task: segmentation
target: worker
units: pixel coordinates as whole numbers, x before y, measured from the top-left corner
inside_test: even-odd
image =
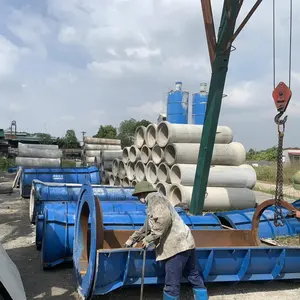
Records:
[[[142,241],[142,246],[147,249],[150,244],[154,244],[156,249],[156,261],[163,261],[165,269],[165,275],[164,300],[178,300],[180,295],[180,282],[183,275],[189,282],[193,288],[194,299],[199,300],[208,300],[207,290],[204,285],[203,277],[198,270],[194,239],[190,230],[168,200],[161,194],[146,180],[136,184],[133,195],[136,195],[142,203],[146,205],[147,211],[147,217],[142,228],[132,234],[123,246],[127,248],[133,247],[137,243]]]

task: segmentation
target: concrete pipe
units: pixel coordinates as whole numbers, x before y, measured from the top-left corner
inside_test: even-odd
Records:
[[[135,179],[131,181],[132,186],[134,186],[138,183],[137,182]]]
[[[123,149],[122,158],[125,163],[127,163],[129,162],[129,151],[130,147],[126,147]]]
[[[113,174],[110,174],[109,177],[109,184],[110,186],[114,186],[115,176],[114,178]]]
[[[112,173],[108,171],[105,171],[101,173],[102,175],[101,180],[102,178],[102,184],[110,184],[110,176]]]
[[[131,181],[135,179],[135,163],[129,162],[127,166],[127,176]]]
[[[246,164],[238,166],[211,166],[209,176],[208,182],[208,186],[215,187],[223,187],[242,188],[246,188],[253,189],[256,183],[257,178],[256,173],[253,167]],[[197,165],[185,164],[176,164],[172,166],[170,174],[171,184],[180,184],[186,186],[194,186],[194,181],[196,169]]]
[[[61,159],[59,158],[38,158],[20,157],[16,157],[15,162],[15,163],[17,166],[21,166],[26,168],[45,167],[61,167]]]
[[[135,146],[140,149],[145,143],[146,127],[144,126],[140,126],[136,129],[135,136]]]
[[[161,182],[166,182],[170,183],[170,167],[165,163],[161,163],[158,167],[157,174],[158,180]]]
[[[116,158],[120,159],[120,161],[123,157],[123,150],[102,150],[100,153],[100,157],[102,161],[111,161]]]
[[[139,160],[140,160],[140,150],[135,146],[131,146],[129,150],[129,158],[130,162],[135,162]]]
[[[127,166],[121,159],[119,162],[119,169],[118,174],[120,178],[120,179],[124,179],[126,177],[127,171]]]
[[[245,188],[236,188],[214,187],[207,187],[207,195],[205,199],[204,206],[204,210],[208,211],[240,209],[253,208],[256,206],[256,199],[255,194],[252,190]],[[168,199],[172,204],[174,206],[181,204],[185,205],[189,208],[192,196],[193,188],[192,186],[185,186],[176,184],[171,186],[169,195]]]
[[[84,140],[83,140],[85,144],[89,144],[108,145],[121,145],[121,140],[117,139],[112,139],[100,138],[84,137]]]
[[[160,147],[164,147],[168,144],[175,143],[200,143],[202,133],[203,129],[203,125],[181,124],[174,124],[164,121],[158,125],[157,130],[157,143]],[[233,138],[232,131],[229,127],[225,126],[217,126],[217,132],[216,136],[215,143],[220,144],[227,144],[232,142]]]
[[[95,158],[94,156],[94,165],[100,170],[102,163],[100,156],[96,156]]]
[[[157,125],[155,124],[149,124],[146,129],[145,140],[146,145],[150,148],[152,148],[154,147],[156,143],[156,139]]]
[[[146,175],[146,180],[151,183],[154,184],[158,182],[157,171],[157,167],[153,161],[149,161],[147,165],[146,164],[146,169],[145,173]]]
[[[160,146],[156,144],[153,148],[152,151],[152,159],[154,163],[158,165],[162,162],[164,161],[164,151],[165,149],[160,147]]]
[[[246,157],[246,152],[244,147],[241,143],[233,142],[229,144],[215,144],[214,146],[211,165],[229,165],[238,166],[245,163]],[[196,164],[198,160],[198,155],[200,147],[200,144],[175,143],[169,145],[165,148],[164,157],[166,162],[170,167],[176,163],[181,164]]]
[[[85,144],[84,146],[84,150],[88,151],[92,151],[99,150],[97,151],[104,150],[121,150],[121,146],[119,145],[108,145],[100,144],[102,145],[94,144]]]
[[[127,178],[129,177],[124,177],[123,182],[123,187],[127,187],[132,186],[131,181]]]
[[[84,159],[85,163],[89,163],[90,165],[94,165],[95,161],[95,157],[89,157],[85,156]]]
[[[138,182],[142,181],[146,179],[146,173],[145,175],[146,170],[145,165],[140,161],[138,161],[135,165],[135,175]]]
[[[45,158],[61,158],[62,156],[62,151],[57,149],[42,149],[34,148],[20,147],[18,150],[18,156],[23,157]]]
[[[114,179],[114,186],[122,186],[122,181],[117,175]]]
[[[151,150],[148,146],[144,145],[141,149],[140,154],[141,161],[145,164],[147,164],[151,159],[152,155],[152,151]]]
[[[103,172],[104,170],[107,171],[112,171],[112,167],[113,161],[103,161],[102,164]]]
[[[169,196],[170,187],[172,186],[172,185],[165,182],[158,182],[156,186],[157,191],[161,193],[163,195],[168,198]]]
[[[84,152],[86,157],[91,157],[95,158],[96,156],[100,156],[100,150],[87,150]]]
[[[25,144],[18,142],[18,149],[22,149],[24,152],[24,149],[36,149],[47,150],[45,149],[53,150],[57,150],[59,149],[58,145],[52,145],[36,144]]]
[[[112,163],[112,172],[113,176],[117,176],[119,172],[119,166],[120,160],[118,159],[114,159]]]

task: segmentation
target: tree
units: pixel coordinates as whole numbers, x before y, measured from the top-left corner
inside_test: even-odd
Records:
[[[36,136],[40,139],[40,143],[43,144],[53,144],[54,141],[51,135],[50,134],[42,133],[35,133]]]
[[[67,130],[65,135],[63,139],[62,146],[64,148],[69,149],[80,148],[80,143],[78,141],[74,130]]]
[[[121,143],[122,147],[126,147],[130,146],[134,143],[135,133],[136,129],[140,126],[147,126],[152,123],[146,120],[136,121],[135,119],[131,118],[132,119],[122,121],[120,124],[119,128],[119,132],[118,137],[121,141]]]
[[[117,129],[111,125],[107,125],[105,126],[101,125],[99,128],[98,133],[92,137],[97,138],[101,138],[116,139],[117,137]]]

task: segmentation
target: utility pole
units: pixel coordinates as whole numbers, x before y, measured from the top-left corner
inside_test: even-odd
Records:
[[[84,137],[86,132],[84,131],[80,132],[82,133],[82,142],[84,142]]]

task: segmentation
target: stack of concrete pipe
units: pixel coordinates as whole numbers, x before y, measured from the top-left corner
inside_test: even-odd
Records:
[[[31,144],[25,144],[18,142],[18,155],[15,162],[17,166],[20,166],[26,168],[49,167],[60,167],[61,165],[62,152],[57,145],[53,145]]]
[[[158,191],[164,194],[174,206],[181,205],[189,207],[191,200],[203,126],[187,124],[174,124],[164,121],[157,125],[151,123],[147,128],[142,126],[137,129],[135,139],[135,144],[123,149],[123,160],[115,163],[115,176],[117,183],[122,185],[123,180],[132,185],[143,180],[147,180],[157,187]],[[256,182],[256,171],[249,165],[245,164],[246,158],[246,152],[244,147],[241,143],[233,142],[232,130],[226,126],[218,126],[216,135],[211,167],[208,182],[207,195],[204,208],[206,210],[239,209],[255,207],[256,203],[255,195],[252,190]],[[112,179],[110,184],[114,184]]]
[[[96,157],[100,157],[100,152],[108,150],[111,151],[121,150],[121,141],[118,139],[95,138],[91,137],[84,137],[83,154],[83,161],[84,165],[90,166],[95,164]]]

